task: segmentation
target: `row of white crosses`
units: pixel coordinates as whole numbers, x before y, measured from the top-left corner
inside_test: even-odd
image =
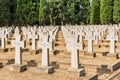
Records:
[[[51,47],[52,43],[48,41],[50,40],[49,39],[50,35],[48,33],[43,35],[44,36],[44,40],[43,41],[39,43],[39,47],[43,48],[42,49],[42,64],[40,65],[45,66],[47,66],[45,67],[49,66],[49,50]],[[21,34],[17,33],[14,35],[16,35],[15,40],[12,41],[12,46],[16,47],[15,48],[15,64],[20,65],[22,64],[22,53],[21,52],[22,48],[26,47],[25,46],[25,42],[23,41],[21,41]],[[36,36],[35,37],[35,32],[33,32],[33,36],[32,37],[33,41],[31,42],[35,42]],[[19,33],[19,29],[16,28],[15,30],[18,30]],[[35,44],[34,45],[35,47]]]
[[[63,32],[66,43],[66,44],[69,43],[70,43],[76,39],[74,38],[73,40],[69,40],[73,37],[79,35],[79,38],[81,39],[79,39],[81,43],[83,43],[82,40],[84,35],[85,37],[85,39],[88,40],[88,52],[93,52],[93,39],[95,42],[95,44],[98,44],[100,39],[101,41],[103,36],[104,38],[104,35],[107,29],[111,29],[112,26],[111,26],[107,25],[91,25],[89,26],[83,26],[85,27],[81,26],[69,26],[63,27]],[[106,36],[108,37],[107,40],[110,40],[110,53],[114,53],[114,49],[116,48],[113,49],[114,44],[115,40],[118,40],[118,36],[117,35],[113,35],[116,34],[113,32],[115,32],[119,29],[120,29],[118,26],[114,26],[113,27],[117,30],[115,31],[110,32],[108,33],[113,33],[108,35],[110,36]],[[82,48],[82,46],[80,50],[84,50]],[[67,48],[68,50],[70,49],[68,48]],[[66,46],[67,47],[70,45]]]
[[[35,27],[26,27],[28,28],[24,27],[23,26],[22,30],[28,42],[31,38],[32,40],[32,50],[36,50],[36,42],[35,44],[37,38],[39,41],[39,43],[43,41],[44,39],[44,35],[43,37],[44,33],[48,32],[46,33],[50,34],[50,39],[49,37],[50,41],[50,42],[54,42],[54,40],[55,40],[58,29],[57,25],[56,27],[49,27],[51,28],[47,27],[39,27],[33,26]],[[51,31],[52,34],[51,35],[49,31]],[[52,48],[51,46],[51,50],[54,50]]]
[[[10,32],[11,34],[12,28],[10,27],[11,28],[2,27],[4,28],[0,28],[0,33],[1,43],[1,47],[2,49],[6,48],[5,42],[8,40],[9,36]]]

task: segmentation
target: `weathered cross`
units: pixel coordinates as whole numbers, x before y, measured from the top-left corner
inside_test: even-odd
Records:
[[[99,42],[99,31],[97,29],[93,34],[95,37],[95,44],[98,44]]]
[[[40,43],[40,47],[42,47],[42,66],[49,66],[49,49],[52,44],[49,42],[43,41],[45,42]]]
[[[79,67],[79,49],[78,51],[79,47],[79,44],[75,43],[72,43],[69,45],[71,49],[71,68],[73,68],[78,69]]]
[[[2,40],[1,41],[1,48],[5,48],[5,39],[7,38],[7,34],[6,33],[5,35],[3,30],[0,35]]]
[[[88,36],[84,36],[86,37],[84,38],[88,40],[88,52],[93,52],[93,41],[91,40],[95,40],[95,36],[90,35],[86,35]]]
[[[24,41],[20,41],[21,37],[21,35],[17,35],[16,40],[13,40],[12,42],[12,46],[15,46],[15,64],[20,64],[18,65],[22,64],[22,48],[24,48],[25,44],[25,42]]]
[[[38,39],[38,35],[33,34],[31,35],[32,43],[32,50],[36,50],[36,39]]]
[[[118,40],[118,36],[117,35],[113,36],[115,35],[108,35],[107,38],[107,40],[110,40],[110,53],[115,53],[115,41]]]

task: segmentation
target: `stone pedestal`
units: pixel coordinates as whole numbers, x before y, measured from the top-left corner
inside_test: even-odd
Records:
[[[0,68],[2,68],[3,67],[3,63],[1,61],[0,63]]]
[[[23,47],[22,52],[28,52],[30,50],[28,48],[24,48]]]
[[[108,65],[101,65],[101,66],[97,68],[97,73],[103,74],[104,73],[108,74],[112,71],[109,69],[108,70]]]
[[[84,53],[85,58],[92,58],[96,57],[96,53],[92,52],[93,53],[87,52]]]
[[[107,56],[107,58],[109,58],[112,59],[110,58],[114,59],[118,59],[119,57],[118,58],[118,53],[109,53]]]
[[[120,69],[120,61],[119,60],[114,63],[108,66],[108,69],[112,70],[110,71],[112,72],[118,69]]]
[[[9,51],[15,51],[15,49],[16,48],[13,47],[9,48]]]
[[[7,40],[7,44],[11,44],[11,43],[10,39],[8,42]]]
[[[0,53],[8,52],[8,48],[0,48]]]
[[[93,74],[86,79],[87,80],[98,80],[98,74]]]
[[[51,52],[50,50],[50,54],[55,55],[58,53],[56,50],[52,50]]]
[[[30,54],[39,54],[39,50],[32,50],[31,49]]]
[[[120,54],[118,54],[119,59],[120,58]]]
[[[69,68],[68,70],[70,75],[74,76],[72,75],[76,76],[80,76],[78,77],[85,76],[85,69],[82,68],[78,69]]]
[[[27,69],[26,65],[22,65],[12,64],[14,65],[10,65],[10,70],[16,72],[22,72],[26,70],[27,70]]]
[[[107,52],[96,52],[96,56],[100,57],[107,56]]]
[[[35,60],[31,60],[27,62],[27,67],[37,67],[37,62]]]
[[[52,74],[54,72],[54,68],[51,66],[46,67],[42,66],[38,68],[37,69],[38,74],[39,73],[43,73]]]

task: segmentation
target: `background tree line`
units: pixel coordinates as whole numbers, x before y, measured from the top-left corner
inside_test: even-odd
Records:
[[[68,24],[72,25],[79,24],[77,25],[84,24],[108,24],[119,23],[120,21],[120,0],[83,0],[0,0],[0,24],[1,26],[6,25],[64,25]]]

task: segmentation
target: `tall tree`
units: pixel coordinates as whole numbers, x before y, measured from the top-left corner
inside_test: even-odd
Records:
[[[38,24],[39,20],[39,1],[37,0],[29,0],[29,14],[28,12],[29,18],[29,23],[30,25],[34,24]]]
[[[8,0],[0,0],[0,25],[9,25],[10,13],[10,8],[9,10],[10,5],[10,1]]]
[[[80,12],[81,10],[80,15],[80,20],[81,18],[80,23],[85,24],[89,24],[90,22],[90,0],[80,0],[80,4],[81,2],[80,7]]]
[[[101,6],[100,10],[101,8],[100,13],[100,19],[102,24],[108,24],[112,23],[113,17],[113,0],[101,0]]]
[[[68,0],[67,3],[67,15],[66,19],[67,17],[67,22],[68,24],[72,24],[73,25],[78,23],[79,22],[79,18],[80,6],[80,0]]]
[[[114,8],[113,17],[113,21],[116,23],[120,23],[120,0],[114,0]]]
[[[48,5],[46,0],[40,0],[39,15],[39,21],[41,25],[43,25],[47,24],[48,21],[49,11]]]
[[[17,0],[16,15],[17,13],[17,23],[20,25],[27,25],[29,22],[29,15],[28,15],[30,11],[29,0]]]
[[[65,25],[66,16],[67,10],[66,6],[68,5],[66,3],[68,2],[65,0],[60,0],[58,3],[57,8],[58,12],[57,15],[58,13],[57,18],[57,23],[55,24],[60,25]]]
[[[99,24],[100,22],[100,1],[98,0],[92,0],[92,5],[91,9],[90,22],[92,24]]]
[[[14,24],[15,26],[16,22],[16,0],[10,0],[10,8],[9,6],[10,12],[10,17],[9,24],[12,25]]]

